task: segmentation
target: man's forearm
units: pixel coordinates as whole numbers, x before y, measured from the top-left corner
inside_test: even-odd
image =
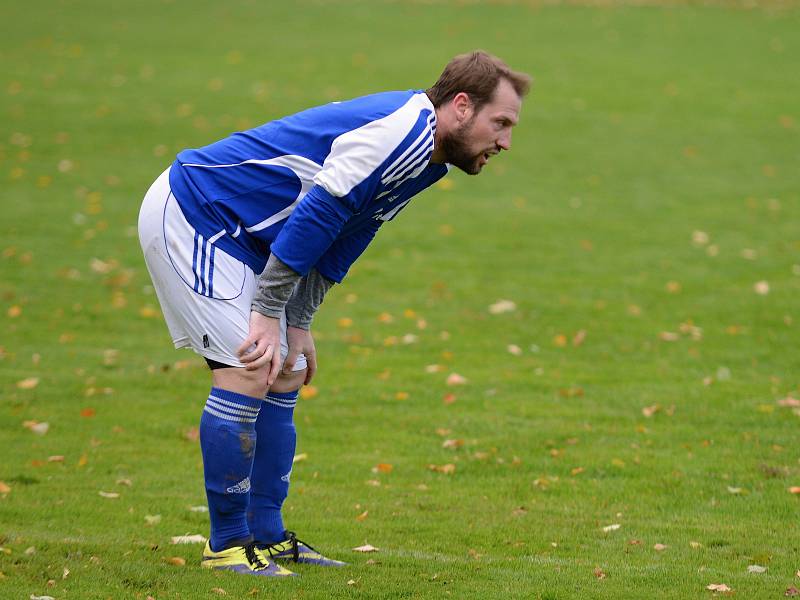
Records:
[[[257,289],[251,305],[252,310],[256,311],[266,316],[279,319],[287,303],[301,278],[302,277],[274,255],[270,255],[266,267],[259,277]]]
[[[288,326],[309,330],[315,313],[323,301],[325,294],[335,283],[322,275],[313,267],[308,275],[302,279],[295,289],[285,307]]]

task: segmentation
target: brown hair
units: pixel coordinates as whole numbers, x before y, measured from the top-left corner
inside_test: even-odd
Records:
[[[467,93],[476,111],[491,101],[500,79],[507,79],[521,99],[528,93],[532,79],[528,74],[511,70],[500,58],[481,50],[455,56],[446,66],[436,83],[430,88],[426,92],[431,101],[436,108],[449,101],[461,92]]]

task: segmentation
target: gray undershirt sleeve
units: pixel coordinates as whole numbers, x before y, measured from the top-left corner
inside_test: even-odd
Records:
[[[270,255],[265,268],[259,277],[257,289],[251,304],[251,309],[271,318],[279,318],[283,313],[285,305],[291,296],[301,276],[273,255]]]
[[[285,307],[288,326],[309,330],[315,313],[321,304],[327,292],[335,283],[321,275],[316,269],[312,268],[308,275],[301,280]]]
[[[272,254],[259,278],[257,290],[252,303],[252,309],[269,317],[279,318],[285,308],[288,326],[309,330],[314,314],[321,304],[327,292],[335,283],[321,275],[316,269],[312,269],[307,276],[302,277]]]

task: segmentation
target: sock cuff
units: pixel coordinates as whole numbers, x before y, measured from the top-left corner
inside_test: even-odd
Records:
[[[290,415],[297,404],[298,390],[282,393],[274,392],[270,392],[265,396],[263,408],[271,411],[269,412],[281,412],[282,408],[284,413],[287,409]]]
[[[261,404],[260,399],[218,388],[212,387],[203,412],[225,421],[247,424],[254,424],[257,420]]]
[[[235,403],[248,408],[259,408],[262,400],[259,398],[241,394],[220,388],[211,387],[210,397]]]

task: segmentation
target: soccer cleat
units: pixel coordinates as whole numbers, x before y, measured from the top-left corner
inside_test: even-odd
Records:
[[[258,544],[258,548],[262,551],[264,555],[276,560],[282,561],[287,560],[297,563],[314,564],[314,565],[334,567],[342,567],[347,565],[347,563],[325,557],[320,553],[304,542],[298,539],[293,531],[285,531],[287,539],[282,542],[271,544]]]
[[[276,577],[295,576],[296,574],[269,559],[252,543],[245,546],[236,546],[217,552],[212,551],[207,541],[200,566],[207,568],[223,570],[229,570],[241,573],[263,576],[272,576]]]

